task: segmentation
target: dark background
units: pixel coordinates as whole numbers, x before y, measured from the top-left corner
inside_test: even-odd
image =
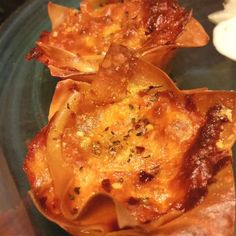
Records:
[[[0,24],[17,8],[24,2],[27,0],[0,0]]]

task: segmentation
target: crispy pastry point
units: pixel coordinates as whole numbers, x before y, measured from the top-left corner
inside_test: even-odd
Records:
[[[63,80],[58,83],[50,108],[49,124],[43,128],[31,142],[24,166],[31,185],[30,193],[37,207],[46,217],[74,235],[83,235],[87,233],[91,235],[184,235],[190,234],[203,235],[231,235],[233,231],[235,211],[235,196],[231,161],[232,157],[231,148],[235,141],[236,109],[236,92],[212,91],[204,89],[183,91],[179,90],[163,71],[138,58],[123,46],[112,45],[99,69],[98,73],[94,74],[90,84],[72,80]]]
[[[28,60],[34,58],[48,66],[51,72],[52,76],[88,81],[90,77],[82,76],[84,75],[97,72],[100,65],[104,58],[111,43],[123,45],[135,51],[138,56],[161,68],[165,68],[177,49],[183,47],[200,47],[206,45],[209,39],[208,36],[200,24],[192,17],[192,13],[179,6],[177,0],[136,0],[114,1],[94,1],[82,0],[80,10],[68,8],[52,3],[48,3],[48,11],[52,27],[51,32],[43,32],[37,42],[35,47],[27,56]]]

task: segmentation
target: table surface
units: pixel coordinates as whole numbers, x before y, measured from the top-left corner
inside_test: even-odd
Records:
[[[14,11],[27,0],[1,0],[0,3],[0,24]]]

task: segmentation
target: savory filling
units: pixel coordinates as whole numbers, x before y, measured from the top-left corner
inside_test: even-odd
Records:
[[[67,8],[52,4],[49,5],[49,13],[52,20],[53,28],[51,32],[43,32],[37,44],[38,46],[28,55],[28,59],[37,58],[42,62],[51,66],[51,71],[55,71],[54,67],[58,67],[62,70],[71,70],[71,74],[74,70],[85,72],[93,72],[98,70],[99,63],[101,62],[112,43],[120,44],[135,50],[145,47],[151,48],[155,46],[173,44],[178,36],[183,30],[190,17],[190,13],[179,6],[176,0],[127,0],[123,1],[113,1],[103,4],[103,3],[94,5],[85,1],[81,3],[81,10]],[[62,76],[64,72],[56,70]]]
[[[204,194],[217,166],[229,160],[229,154],[219,146],[223,124],[231,121],[232,117],[231,110],[220,105],[211,107],[206,114],[200,113],[197,108],[194,99],[191,95],[178,94],[170,91],[159,91],[157,86],[151,86],[134,94],[130,94],[124,99],[119,102],[101,107],[92,112],[81,114],[72,112],[67,122],[61,137],[62,155],[65,161],[69,166],[73,175],[65,195],[65,201],[70,213],[76,215],[92,195],[103,192],[110,195],[119,202],[123,203],[135,218],[142,223],[148,222],[158,218],[173,209],[184,210],[194,205]],[[45,163],[47,157],[42,155],[41,159],[44,166],[44,174],[34,173],[36,181],[30,181],[43,202],[43,207],[52,211],[57,214],[61,214],[54,192],[49,171]],[[68,103],[67,110],[73,110]],[[35,142],[32,147],[37,149]]]
[[[164,44],[173,43],[176,38],[183,28],[187,20],[188,14],[185,10],[178,5],[176,1],[158,1],[154,0],[142,1],[135,1],[128,1],[106,4],[89,11],[82,3],[81,7],[81,11],[74,9],[70,9],[63,23],[58,26],[48,35],[48,39],[53,46],[59,46],[62,48],[77,54],[86,56],[91,54],[102,55],[107,52],[108,48],[112,42],[126,46],[129,48],[138,49],[146,42],[152,33],[161,34],[155,44]]]

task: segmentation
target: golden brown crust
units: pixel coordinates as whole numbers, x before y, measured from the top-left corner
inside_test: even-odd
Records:
[[[103,233],[121,229],[128,226],[140,226],[147,234],[156,232],[165,234],[177,230],[195,231],[194,226],[188,226],[185,220],[187,215],[202,227],[197,232],[204,232],[207,224],[197,218],[197,214],[204,215],[209,219],[218,215],[217,206],[223,210],[222,214],[228,216],[233,210],[233,177],[230,169],[231,155],[231,148],[235,140],[236,110],[236,96],[234,92],[215,92],[202,89],[185,91],[178,90],[164,72],[137,58],[124,47],[113,45],[91,84],[69,80],[59,82],[50,110],[50,123],[31,143],[25,163],[25,168],[30,180],[34,198],[39,208],[50,218],[74,234],[90,225]],[[103,217],[99,219],[95,205],[98,200],[110,203],[104,207]],[[231,216],[228,222],[222,223],[221,228],[230,226],[234,220]],[[229,205],[222,202],[223,191],[229,198]],[[180,215],[184,214],[171,223],[165,223]]]
[[[172,57],[177,47],[193,47],[204,46],[208,41],[208,37],[201,25],[191,16],[191,13],[179,6],[176,0],[141,0],[104,2],[98,1],[88,1],[84,0],[81,4],[81,10],[72,9],[49,3],[48,8],[49,15],[52,23],[52,32],[43,32],[37,42],[37,46],[28,54],[27,59],[35,58],[48,66],[53,76],[57,76],[63,78],[74,78],[81,79],[80,74],[93,73],[97,71],[107,51],[112,43],[123,45],[136,51],[137,55],[144,58],[157,66],[164,68]]]
[[[152,233],[152,235],[185,235],[189,234],[204,235],[225,235],[229,236],[233,235],[234,230],[235,218],[235,194],[234,181],[232,169],[232,166],[229,164],[221,170],[214,178],[214,183],[211,184],[208,189],[208,193],[204,200],[197,206],[190,211],[186,213]]]

